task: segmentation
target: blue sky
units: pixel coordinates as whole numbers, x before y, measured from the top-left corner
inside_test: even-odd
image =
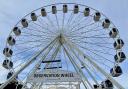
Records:
[[[105,14],[108,18],[110,18],[112,22],[116,25],[119,30],[121,38],[123,39],[125,43],[124,50],[127,56],[128,56],[128,22],[128,9],[127,11],[128,5],[128,0],[75,0],[77,1],[73,0],[39,0],[0,0],[0,43],[1,41],[0,48],[0,63],[2,62],[4,58],[2,52],[3,49],[5,45],[6,39],[8,36],[8,35],[15,24],[25,15],[35,9],[48,4],[59,2],[72,2],[81,3],[96,9],[100,11]],[[128,88],[128,74],[127,75],[125,72],[124,75],[120,78],[117,80],[121,82],[121,84],[125,84],[126,89]],[[126,70],[128,72],[128,60],[127,60],[123,67],[126,73]],[[6,70],[0,66],[0,71],[6,71],[0,74],[0,78],[1,78],[1,76],[5,75],[7,70]],[[0,79],[1,80],[3,80],[4,79]]]

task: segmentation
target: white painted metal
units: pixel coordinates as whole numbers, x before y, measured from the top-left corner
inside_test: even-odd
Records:
[[[15,73],[12,77],[8,79],[5,83],[0,86],[0,89],[2,89],[12,81],[17,75],[21,72],[34,61],[36,60],[36,56],[37,57],[45,50],[55,41],[57,40],[55,38],[53,41],[44,48],[38,52],[34,55],[33,54],[33,58],[32,56],[29,61],[28,61],[16,72]]]
[[[55,40],[53,44],[51,45],[53,46],[50,46],[46,53],[44,55],[35,66],[33,70],[30,74],[31,75],[35,73],[40,66],[42,62],[46,57],[55,44],[56,42]],[[59,49],[59,46],[58,47]],[[28,75],[28,77],[29,77],[29,76]]]
[[[116,81],[116,80],[112,78],[113,77],[108,74],[101,68],[93,61],[85,54],[77,47],[69,41],[66,41],[71,47],[77,51],[78,51],[79,54],[84,57],[85,61],[87,61],[87,60],[98,70],[108,79],[119,89],[126,89],[121,85]],[[66,38],[66,40],[67,40],[67,39]]]
[[[74,56],[68,53],[72,51],[75,56],[76,56],[76,60],[80,58],[75,54],[75,51],[77,51],[85,61],[87,61],[99,71],[108,79],[112,81],[115,86],[120,89],[125,89],[116,81],[108,74],[101,68],[89,57],[81,50],[70,41],[67,38],[66,40],[64,39],[65,37],[62,37],[62,34],[65,33],[66,36],[68,35],[64,32],[60,33],[59,34],[57,32],[59,31],[53,31],[53,29],[57,29],[53,22],[52,22],[48,16],[46,17],[48,20],[48,24],[50,21],[51,27],[54,27],[49,32],[58,34],[55,34],[56,35],[60,35],[59,39],[58,37],[57,39],[61,45],[63,45],[65,46],[63,46],[68,57],[72,63],[77,72],[81,75],[86,88],[86,84],[87,82],[91,87],[92,88],[93,88],[88,80],[84,74],[82,68],[81,70],[81,65],[84,67],[90,76],[94,81],[97,85],[98,84],[97,80],[95,78],[91,73],[87,67],[86,63],[83,61],[78,60],[82,64],[78,65],[80,64],[77,64],[72,57]],[[42,61],[43,60],[44,60],[52,47],[51,48],[49,47],[52,43],[46,46],[46,47],[35,54],[33,55],[32,56],[29,61],[28,61],[23,65],[21,67],[15,74],[0,87],[0,89],[4,88],[7,84],[11,82],[15,77],[29,65],[34,61],[36,60],[36,56],[37,58],[42,52],[48,48],[50,49],[46,52],[46,53],[38,62],[34,68],[35,69],[31,72],[34,73],[38,69]],[[74,10],[74,13],[75,14],[72,13],[67,24],[67,28],[70,24],[72,19],[74,14],[76,15],[79,14],[79,10],[81,10],[78,6],[83,6],[85,5],[80,5],[79,3],[77,7],[76,5],[78,4],[73,4],[75,5],[73,12]],[[60,25],[59,20],[56,14],[57,10],[57,9],[55,6],[52,10],[53,14],[55,14],[56,21],[58,26],[58,30],[61,30],[61,26]],[[66,29],[63,26],[65,26],[64,22],[65,12],[66,14],[68,10],[67,6],[64,6],[62,10],[63,14],[64,13],[63,15],[62,30]],[[19,28],[15,28],[13,31],[13,34],[15,34],[15,36],[19,36],[23,30],[19,30]],[[99,21],[100,23],[101,14],[103,13],[98,13],[94,15],[94,21]],[[26,19],[20,21],[23,26],[24,27],[28,27],[29,20],[28,19],[28,23]],[[104,21],[102,25],[104,29],[105,28],[109,28],[110,24],[109,21]],[[123,48],[121,47],[125,44],[123,43],[120,44],[116,41],[115,49],[117,50],[118,49]],[[42,9],[41,10],[41,14],[42,16],[46,16],[49,12],[47,13],[44,8],[39,8],[38,10]],[[55,58],[58,52],[60,47],[58,47],[53,55],[52,54],[53,59]],[[112,32],[113,34],[109,37],[114,38],[119,34]],[[71,34],[76,31],[79,31],[81,28],[78,30],[79,29],[74,29],[74,26],[72,30],[71,28]],[[89,12],[91,11],[87,11],[86,13],[82,12],[86,15],[84,16],[89,16]],[[32,22],[37,20],[37,19],[34,15],[32,18],[33,21]],[[41,84],[35,84],[36,86],[34,87],[38,86],[38,87],[42,85],[44,83],[39,83]],[[29,14],[24,17],[26,18]],[[94,10],[94,9],[89,7],[89,8]],[[67,43],[67,45],[65,45],[63,44]],[[47,7],[46,5],[46,9],[47,11]],[[78,41],[81,39],[77,39]],[[102,15],[105,17],[107,16]],[[94,11],[97,12],[97,10]],[[79,19],[78,23],[80,21]],[[50,26],[49,24],[48,28]],[[13,45],[12,42],[11,45]],[[62,4],[65,5],[67,4]],[[53,5],[48,5],[51,6]],[[33,85],[32,87],[34,88]],[[57,3],[56,5],[58,5]],[[16,26],[18,26],[17,24]],[[48,37],[50,37],[49,35]],[[69,48],[70,50],[68,50]],[[70,31],[69,32],[70,34]],[[85,82],[86,80],[86,83]]]
[[[82,80],[83,83],[85,88],[87,89],[86,81],[88,84],[89,84],[92,89],[93,89],[93,88],[86,77],[85,76],[80,68],[80,66],[76,63],[74,61],[70,55],[69,54],[65,47],[63,45],[64,50],[66,53],[69,59],[73,65],[77,73],[81,76]]]
[[[98,86],[99,84],[98,82],[93,75],[91,73],[87,67],[87,66],[83,61],[79,60],[78,54],[77,56],[76,54],[72,48],[71,45],[66,45],[71,47],[70,48],[70,49],[77,58],[75,59],[78,59],[83,67],[84,67],[90,76],[94,81]]]

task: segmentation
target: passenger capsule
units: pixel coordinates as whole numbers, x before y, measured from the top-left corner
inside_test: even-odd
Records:
[[[11,57],[13,53],[13,51],[12,50],[8,48],[4,48],[3,53],[6,57]]]
[[[117,39],[114,43],[114,48],[117,49],[121,49],[123,47],[124,43],[122,39]]]
[[[96,12],[94,16],[94,21],[99,21],[101,17],[101,16],[100,12]]]
[[[21,30],[17,27],[14,27],[13,29],[13,33],[17,36],[19,36],[21,34]]]
[[[19,80],[14,80],[12,81],[3,88],[4,89],[27,89],[22,87],[25,85],[21,84],[19,84],[21,83],[17,81]]]
[[[103,28],[109,28],[110,24],[111,23],[109,19],[105,19],[103,23],[102,24]]]
[[[74,7],[74,14],[77,14],[79,11],[79,7],[80,6],[76,5]]]
[[[24,28],[27,27],[28,27],[28,23],[26,19],[22,19],[21,22],[21,23]]]
[[[15,40],[12,36],[9,36],[7,39],[8,44],[11,46],[15,45],[16,41]]]
[[[99,89],[101,87],[98,85],[93,85],[94,89]]]
[[[114,57],[114,58],[116,62],[120,62],[120,63],[124,61],[126,58],[125,54],[123,53],[125,52],[117,52],[117,53]]]
[[[7,76],[7,80],[8,79],[13,75],[13,72],[9,72]]]
[[[41,10],[41,14],[43,17],[47,15],[46,10],[45,12],[45,8],[42,8]]]
[[[101,81],[102,89],[113,89],[113,85],[111,81],[110,80],[106,80],[102,82]]]
[[[63,13],[67,13],[68,9],[68,6],[67,5],[63,5]]]
[[[57,12],[56,6],[52,6],[52,14],[56,14]]]
[[[35,13],[31,13],[31,17],[32,21],[37,21],[37,17]]]
[[[111,75],[114,77],[120,77],[118,76],[122,75],[122,70],[120,66],[116,66],[110,70]]]
[[[11,75],[15,74],[11,71],[10,71],[7,76],[7,80],[8,79],[11,77],[13,76]],[[18,76],[15,77],[18,78]]]
[[[114,28],[111,28],[113,29],[109,32],[109,36],[112,38],[115,38],[118,34],[118,29]]]
[[[89,16],[90,12],[90,9],[89,8],[85,8],[84,15],[85,16]]]
[[[13,66],[13,62],[7,59],[5,61],[4,59],[2,66],[7,69],[11,69]]]

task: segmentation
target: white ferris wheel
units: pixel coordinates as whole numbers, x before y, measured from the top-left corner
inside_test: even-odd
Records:
[[[36,83],[31,83],[28,77],[37,72],[37,71],[41,71],[42,73],[47,70],[53,71],[55,70],[59,71],[60,70],[72,71],[78,74],[85,89],[125,89],[119,82],[115,80],[116,77],[123,76],[123,70],[120,66],[121,62],[125,62],[126,57],[122,49],[124,43],[122,39],[120,38],[118,28],[113,24],[111,20],[102,13],[88,6],[80,4],[74,3],[56,3],[58,4],[53,4],[42,7],[33,11],[25,16],[14,26],[7,39],[6,45],[3,51],[4,56],[5,54],[5,59],[2,64],[4,68],[10,71],[7,76],[7,81],[0,86],[0,89],[6,89],[9,84],[14,84],[15,89],[43,89],[44,82],[39,83],[35,84]],[[57,89],[77,89],[75,88],[64,88],[54,88]],[[54,89],[53,87],[48,89]],[[35,87],[36,84],[36,88]]]

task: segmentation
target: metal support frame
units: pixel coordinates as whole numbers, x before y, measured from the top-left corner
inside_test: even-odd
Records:
[[[30,58],[29,61],[26,62],[22,67],[23,68],[21,68],[16,72],[12,75],[13,76],[9,78],[5,83],[0,86],[0,89],[2,89],[8,85],[12,80],[13,82],[13,79],[27,67],[34,61],[35,61],[38,56],[45,50],[48,48],[46,47],[48,47],[58,38],[56,38],[45,47],[41,50],[33,55],[34,56]]]
[[[57,49],[56,49],[52,56],[50,60],[52,60],[53,59],[54,61],[60,49],[61,45],[60,43]],[[50,63],[48,63],[45,65],[44,70],[46,66],[47,67]],[[49,67],[48,69],[50,69]],[[58,66],[58,68],[59,68],[59,67]],[[47,69],[48,68],[46,68],[46,69]]]
[[[40,62],[37,62],[36,66],[35,64],[33,71],[28,75],[34,74],[38,68],[41,64],[42,62],[46,57],[53,47],[55,45],[56,41],[55,41],[50,45],[51,46],[47,48],[49,48],[42,58],[38,61]],[[27,81],[26,82],[27,84]]]
[[[42,58],[40,60],[35,66],[34,69],[31,74],[35,73],[35,72],[41,64],[42,62],[47,56],[50,51],[53,47],[55,43],[50,47],[49,48]]]
[[[99,71],[108,79],[119,89],[126,89],[121,85],[116,81],[116,80],[111,77],[113,76],[111,76],[105,72],[101,67],[100,69],[100,65],[99,67],[95,62],[90,59],[92,58],[90,58],[85,54],[84,53],[83,51],[82,51],[72,43],[67,39],[66,40],[66,41],[68,44],[69,45],[74,49],[77,51],[78,51],[79,55],[80,55],[85,58],[84,59],[86,62],[87,60]]]
[[[56,42],[56,41],[52,44],[51,48],[50,46],[49,48],[45,54],[41,59],[35,66],[34,69],[31,74],[35,73],[35,72],[40,65],[41,65],[42,61],[46,58],[48,54],[51,50],[55,44]],[[56,49],[51,58],[52,58],[57,55],[61,46],[60,43],[57,48],[56,46]],[[41,87],[41,85],[38,86]],[[57,39],[57,41],[58,41],[58,40]],[[43,83],[42,82],[42,84],[43,84]]]
[[[72,53],[78,58],[76,59],[80,61],[81,64],[85,69],[88,73],[89,75],[97,85],[100,85],[93,75],[92,74],[87,67],[87,66],[84,62],[80,60],[79,59],[78,55],[76,54],[71,46],[72,45],[67,45],[71,48],[69,49],[73,52]]]
[[[58,55],[57,54],[58,52],[61,45],[62,45],[63,48],[66,54],[73,65],[77,73],[82,77],[82,81],[86,89],[87,89],[86,83],[88,83],[88,85],[92,88],[90,89],[94,89],[91,84],[88,80],[86,76],[84,74],[79,64],[78,64],[74,61],[72,57],[69,53],[66,48],[70,49],[73,53],[75,57],[76,56],[77,59],[78,57],[75,53],[74,51],[76,50],[77,51],[79,55],[81,55],[85,61],[89,61],[90,63],[91,64],[100,72],[108,79],[119,89],[126,89],[121,85],[107,73],[99,66],[88,56],[76,46],[74,44],[64,37],[63,38],[64,44],[59,44],[59,45],[56,49],[55,55],[53,53],[53,56]],[[9,78],[5,83],[0,86],[0,89],[2,89],[7,85],[20,73],[33,62],[34,62],[39,55],[44,51],[52,44],[57,40],[59,39],[58,37],[56,38],[44,48],[38,52],[33,55],[21,68],[12,75],[13,76]],[[41,60],[36,64],[35,68],[32,73],[34,73],[36,71],[37,67],[39,67],[42,62],[42,60],[44,60],[52,48],[54,46],[50,47],[48,51],[46,52],[45,56],[43,56]],[[96,83],[97,85],[98,83],[94,77],[88,69],[85,63],[81,61],[80,60],[81,66],[82,64],[88,73]],[[66,44],[68,45],[65,45]]]
[[[91,85],[88,80],[84,75],[84,74],[80,68],[80,66],[76,63],[75,63],[73,59],[69,54],[65,47],[63,45],[64,50],[66,53],[69,59],[73,65],[77,73],[82,77],[82,81],[86,89],[87,89],[86,81],[87,83],[88,81],[88,83],[92,89],[94,88],[92,87],[91,86]]]

